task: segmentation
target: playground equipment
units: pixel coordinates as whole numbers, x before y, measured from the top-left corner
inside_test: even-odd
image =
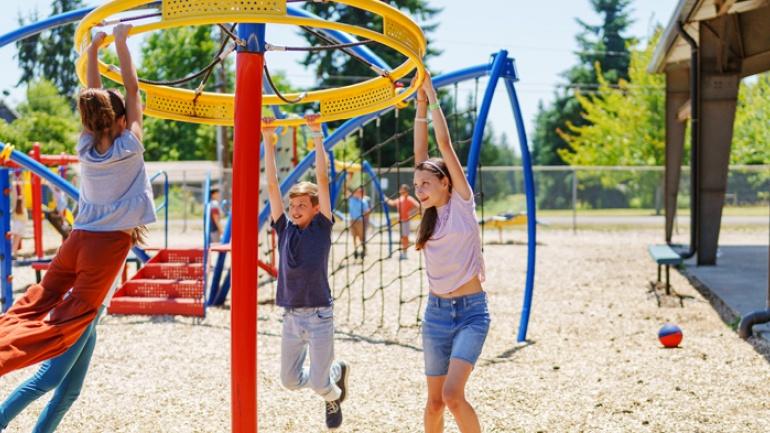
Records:
[[[154,15],[141,15],[142,19],[157,17],[162,19],[155,22],[137,25],[131,33],[135,34],[187,25],[198,25],[228,23],[279,24],[292,24],[305,28],[335,30],[358,36],[366,40],[358,43],[338,44],[329,48],[342,49],[374,41],[392,48],[407,58],[401,65],[391,70],[375,69],[379,76],[362,82],[337,89],[330,89],[283,95],[265,95],[262,101],[265,105],[279,105],[316,103],[320,105],[320,122],[344,119],[386,108],[401,103],[416,91],[425,76],[421,61],[426,49],[426,43],[422,31],[410,18],[391,6],[375,0],[341,0],[334,3],[367,10],[383,19],[384,31],[379,33],[360,26],[312,18],[287,6],[287,0],[267,0],[255,2],[245,2],[233,0],[217,1],[198,0],[185,2],[141,0],[116,0],[99,7],[84,18],[76,30],[76,47],[81,55],[76,67],[81,80],[85,84],[85,48],[90,41],[90,32],[92,28],[127,20],[128,18],[109,19],[113,15],[142,7],[147,8],[160,5],[160,11]],[[139,85],[146,95],[146,114],[162,118],[209,124],[233,125],[236,108],[235,95],[222,94],[173,88],[144,81]],[[240,52],[247,47],[260,51],[302,51],[297,47],[282,47],[268,44],[255,33],[236,35],[229,32]],[[100,71],[105,77],[122,84],[118,69],[100,61]],[[393,84],[415,70],[419,76],[417,82],[409,88],[399,88]],[[276,120],[276,126],[297,126],[305,123],[301,118],[287,118]],[[112,43],[112,36],[108,36],[104,44]]]
[[[384,29],[382,33],[351,25],[293,15],[284,0],[251,2],[220,0],[177,1],[117,0],[96,8],[83,19],[76,30],[76,47],[82,55],[94,27],[107,24],[113,15],[144,6],[161,7],[157,22],[137,25],[133,30],[133,34],[185,25],[217,24],[224,22],[238,22],[237,34],[222,26],[234,41],[237,54],[236,95],[232,96],[180,90],[144,82],[141,86],[146,95],[146,113],[160,117],[195,122],[235,125],[233,177],[233,238],[232,367],[233,432],[256,431],[256,292],[258,253],[258,230],[254,230],[253,223],[258,217],[259,202],[253,199],[253,186],[259,184],[259,171],[249,169],[259,165],[259,153],[252,144],[260,141],[259,120],[262,116],[262,104],[277,105],[288,103],[320,103],[322,121],[342,119],[379,110],[403,101],[417,90],[425,75],[421,60],[425,47],[425,40],[419,27],[407,17],[392,7],[374,0],[344,0],[337,3],[366,10],[383,17]],[[381,70],[377,77],[342,89],[310,92],[301,95],[271,96],[262,97],[263,52],[270,47],[265,40],[265,23],[295,24],[306,27],[344,31],[384,44],[397,50],[408,59],[394,70]],[[394,83],[414,70],[419,78],[408,88],[400,88]],[[101,63],[101,73],[114,81],[121,82],[118,72]],[[304,123],[301,119],[283,118],[276,123],[281,127]],[[83,82],[85,58],[81,55],[76,69]],[[329,49],[352,48],[361,43],[331,45]],[[132,17],[121,17],[118,21],[130,20]]]
[[[77,47],[81,53],[93,27],[139,18],[123,16],[117,20],[111,20],[112,15],[137,8],[161,10],[148,17],[161,19],[157,22],[135,26],[134,33],[192,24],[238,23],[237,34],[227,28],[237,54],[237,95],[233,97],[172,89],[150,83],[142,84],[147,96],[147,114],[188,121],[219,124],[235,124],[235,148],[232,226],[228,224],[221,240],[225,244],[233,237],[232,360],[232,390],[233,432],[256,431],[256,276],[258,261],[258,232],[250,221],[258,220],[261,228],[269,215],[269,208],[258,212],[259,201],[253,199],[253,186],[258,184],[259,171],[250,169],[259,163],[259,152],[252,144],[260,141],[257,119],[261,118],[261,105],[282,105],[286,103],[319,103],[323,121],[356,117],[346,122],[325,139],[324,147],[327,151],[346,136],[405,102],[421,84],[424,74],[421,58],[425,50],[425,40],[418,26],[401,13],[386,4],[372,0],[345,0],[337,3],[370,11],[384,18],[383,33],[344,24],[326,22],[299,8],[286,5],[286,0],[256,2],[193,0],[183,2],[173,1],[122,0],[108,3],[98,8],[86,8],[52,17],[0,37],[0,46],[54,26],[83,19],[76,32]],[[343,88],[296,95],[268,95],[262,100],[263,51],[275,47],[265,43],[265,23],[295,24],[321,35],[321,39],[332,43],[319,49],[340,49],[367,63],[378,76],[365,82]],[[516,74],[513,63],[502,50],[487,64],[438,77],[434,81],[438,87],[489,75],[489,84],[475,125],[468,177],[475,186],[479,151],[490,104],[496,86],[501,77],[505,82],[518,130],[524,168],[527,197],[529,240],[527,284],[519,334],[520,342],[525,338],[534,276],[534,248],[535,244],[534,189],[528,150],[514,85]],[[344,31],[394,48],[408,59],[401,65],[392,69],[363,45],[369,41],[357,41]],[[312,163],[313,155],[311,151],[281,183],[281,190],[284,195]],[[409,88],[399,87],[396,81],[408,75],[415,70],[417,79]],[[299,125],[303,120],[277,115],[279,126]],[[102,74],[119,82],[117,70],[101,64]],[[78,62],[81,78],[85,58]],[[77,197],[73,187],[68,193]]]
[[[42,221],[44,216],[64,238],[68,233],[61,224],[63,220],[53,218],[49,215],[55,207],[55,197],[51,198],[44,210],[43,202],[44,190],[48,190],[49,195],[53,196],[51,188],[43,185],[40,177],[30,172],[27,172],[21,177],[25,184],[23,191],[28,208],[31,212],[33,225],[34,255],[36,259],[30,260],[17,260],[15,265],[33,265],[50,261],[50,258],[45,257],[42,232]],[[65,179],[68,166],[78,162],[77,157],[70,155],[42,155],[39,143],[34,143],[29,156],[43,165],[52,169],[56,168],[60,177]],[[24,167],[6,159],[12,148],[8,146],[3,166],[20,170]]]
[[[504,81],[517,126],[524,176],[527,210],[526,217],[522,216],[511,219],[502,224],[521,223],[526,222],[528,237],[527,273],[522,310],[517,338],[519,342],[525,342],[534,285],[534,271],[536,244],[536,224],[534,194],[534,183],[531,167],[531,162],[522,120],[514,85],[517,77],[513,59],[508,58],[506,50],[493,55],[490,63],[464,69],[432,78],[436,88],[449,88],[463,82],[474,81],[488,76],[487,86],[474,125],[472,135],[468,140],[471,144],[468,161],[468,179],[478,179],[477,187],[479,191],[483,191],[483,184],[477,174],[483,131],[495,88],[500,80]],[[334,146],[347,140],[353,135],[358,134],[365,125],[374,122],[378,124],[383,117],[390,113],[394,115],[394,108],[351,119],[344,123],[324,139],[324,149],[330,153]],[[291,186],[300,180],[313,163],[314,154],[310,151],[286,177],[280,180],[280,187],[282,194],[286,194]],[[217,272],[217,265],[210,281],[209,293],[217,293],[215,305],[223,303],[230,285],[229,272]],[[369,265],[345,280],[342,291],[349,289],[353,283],[364,284],[367,279],[363,274],[373,266]],[[390,284],[402,281],[404,275],[399,274],[391,281],[368,283],[369,287],[375,286],[379,293]],[[395,142],[398,147],[398,140],[388,137],[369,151],[372,153],[361,155],[368,158],[381,151],[382,145]],[[365,164],[361,163],[339,162],[331,165],[337,169],[347,167],[351,170],[360,170]],[[265,227],[270,215],[270,210],[267,206],[259,211],[259,228]],[[222,244],[228,244],[231,238],[230,227],[226,226],[222,239]],[[333,262],[330,278],[334,277],[336,270],[341,266]],[[399,299],[399,304],[409,302],[410,298]],[[481,220],[485,220],[482,207]],[[383,175],[383,170],[379,169],[379,174]],[[341,257],[343,261],[348,257]]]

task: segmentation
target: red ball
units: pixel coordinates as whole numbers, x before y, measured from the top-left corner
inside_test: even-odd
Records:
[[[668,323],[663,325],[659,331],[658,334],[659,341],[667,348],[672,348],[676,347],[681,343],[683,336],[681,329],[677,326],[673,324]]]

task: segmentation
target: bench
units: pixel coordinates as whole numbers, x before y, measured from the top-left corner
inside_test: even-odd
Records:
[[[668,245],[649,245],[648,250],[651,257],[657,264],[657,286],[661,284],[661,267],[665,265],[665,271],[666,277],[665,286],[666,294],[670,296],[670,283],[669,279],[670,275],[670,266],[677,266],[682,264],[684,259]]]

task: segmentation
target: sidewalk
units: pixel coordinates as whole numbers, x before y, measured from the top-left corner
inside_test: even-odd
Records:
[[[685,274],[697,280],[726,305],[738,316],[742,317],[751,312],[767,308],[768,284],[768,246],[756,245],[724,245],[719,247],[717,266],[695,266],[694,260],[687,260]],[[755,333],[770,341],[770,324],[754,326]]]

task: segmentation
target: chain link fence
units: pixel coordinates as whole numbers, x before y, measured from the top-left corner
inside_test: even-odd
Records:
[[[663,167],[595,167],[535,166],[534,170],[538,219],[558,225],[565,225],[577,228],[583,223],[589,224],[592,218],[614,218],[620,221],[625,217],[660,217],[664,214],[663,187]],[[731,166],[728,173],[724,216],[754,217],[759,220],[770,215],[770,165]],[[522,167],[513,166],[488,166],[481,168],[475,188],[478,204],[483,206],[484,216],[525,213],[526,209]],[[205,177],[200,171],[166,168],[170,179],[170,218],[184,221],[185,226],[190,221],[197,223],[202,212],[203,184]],[[395,197],[401,184],[412,185],[413,172],[411,168],[374,169],[380,178],[379,183],[387,197]],[[232,170],[211,170],[212,185],[221,189],[224,211],[229,213],[232,179]],[[690,195],[690,167],[682,167],[678,201],[678,216],[689,215]],[[373,182],[365,182],[370,190],[367,195],[377,197]],[[155,182],[156,196],[162,196],[162,184]],[[482,217],[482,211],[479,205],[479,217]],[[660,219],[649,219],[657,223]]]

